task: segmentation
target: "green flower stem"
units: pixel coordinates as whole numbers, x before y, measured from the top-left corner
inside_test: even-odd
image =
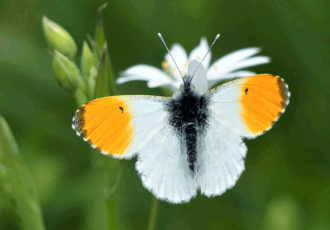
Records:
[[[43,21],[45,37],[51,48],[55,50],[53,65],[56,78],[59,84],[70,93],[78,108],[92,99],[115,95],[114,80],[114,76],[109,54],[107,51],[107,42],[105,37],[105,33],[102,16],[102,11],[108,4],[104,4],[98,8],[96,23],[96,28],[95,41],[89,35],[88,38],[91,44],[93,51],[89,48],[88,44],[84,41],[81,59],[81,72],[72,60],[76,54],[77,50],[76,45],[70,34],[57,24],[48,20],[45,16]],[[94,150],[92,152],[93,163],[96,167],[98,175],[104,182],[104,195],[106,203],[108,227],[109,230],[116,230],[116,216],[114,194],[120,178],[121,172],[121,168],[119,160],[107,157]],[[67,42],[63,45],[69,45],[68,49],[61,44]],[[28,228],[38,230],[40,228]],[[1,176],[1,167],[0,174]]]
[[[117,229],[116,216],[116,206],[115,193],[121,177],[121,169],[120,160],[111,158],[107,156],[100,154],[97,150],[92,150],[91,153],[92,158],[93,166],[96,170],[98,177],[102,181],[103,187],[103,191],[104,199],[106,206],[107,230],[113,230]]]
[[[106,159],[108,160],[104,162],[104,167],[105,193],[106,199],[107,217],[108,225],[107,223],[108,230],[114,230],[117,228],[116,223],[116,214],[115,199],[114,197],[117,186],[118,186],[121,175],[121,168],[119,160],[113,159]],[[111,177],[108,177],[110,173]]]
[[[106,6],[106,4],[100,7],[98,13],[96,28],[96,42],[92,41],[95,56],[94,60],[98,60],[98,56],[101,52],[100,60],[98,68],[98,74],[96,78],[95,87],[95,98],[103,97],[115,94],[114,89],[112,68],[110,62],[110,57],[107,51],[107,45],[105,37],[101,12]],[[97,164],[99,164],[101,159],[103,166],[104,193],[106,198],[107,220],[108,224],[106,229],[113,230],[117,229],[116,218],[116,213],[114,195],[116,189],[120,178],[121,172],[121,168],[119,160],[106,157],[102,155],[97,155],[96,158]],[[100,53],[100,47],[103,48]]]
[[[117,229],[116,222],[116,218],[115,205],[115,201],[112,199],[108,199],[106,200],[107,216],[107,221],[108,219],[107,228],[109,230],[115,230]]]
[[[13,212],[17,220],[20,229],[29,230],[29,229],[40,230],[45,230],[42,213],[32,178],[20,154],[16,143],[12,133],[7,123],[4,118],[0,116],[0,189],[1,199],[7,200],[10,208]]]
[[[159,203],[158,199],[154,196],[152,198],[152,204],[149,216],[148,230],[154,230],[155,228],[157,216],[158,210],[158,203]]]
[[[89,100],[86,95],[82,90],[78,88],[79,89],[77,89],[72,93],[71,94],[72,98],[73,98],[75,103],[78,109],[81,105],[82,105],[88,102]]]

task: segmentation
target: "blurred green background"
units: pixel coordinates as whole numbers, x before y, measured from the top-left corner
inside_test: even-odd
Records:
[[[174,205],[160,201],[156,229],[289,229],[330,230],[330,181],[329,126],[330,68],[330,1],[326,0],[264,0],[209,0],[171,1],[149,0],[141,1],[131,0],[111,1],[103,13],[107,39],[114,70],[116,74],[135,64],[149,64],[160,68],[166,52],[156,33],[161,32],[169,46],[177,42],[183,45],[188,52],[198,45],[201,37],[205,35],[210,43],[218,32],[222,36],[211,52],[213,61],[230,52],[247,47],[262,47],[261,55],[272,57],[272,63],[248,69],[260,73],[279,74],[288,84],[292,94],[289,106],[272,130],[254,140],[246,141],[248,148],[245,171],[234,187],[221,196],[210,198],[199,195],[187,204]],[[68,30],[75,40],[79,49],[77,57],[80,57],[82,44],[88,34],[94,35],[96,9],[105,1],[101,0],[88,1],[58,0],[49,1],[33,0],[0,0],[0,112],[10,125],[27,166],[33,177],[40,200],[47,229],[105,229],[105,207],[102,196],[102,181],[97,180],[88,145],[79,138],[71,128],[71,119],[76,109],[70,96],[56,82],[52,68],[52,58],[49,54],[42,30],[42,16],[45,15]],[[134,167],[135,159],[128,161],[122,160],[122,176],[116,195],[118,229],[146,229],[152,197],[142,185]],[[160,89],[148,89],[145,82],[132,82],[117,86],[117,94],[140,94],[161,95]],[[0,197],[0,229],[17,229],[14,219],[7,210],[6,201]]]

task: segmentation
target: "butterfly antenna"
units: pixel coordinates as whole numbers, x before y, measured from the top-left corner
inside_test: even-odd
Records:
[[[178,66],[173,57],[164,40],[161,34],[162,33],[158,33],[158,35],[160,39],[164,45],[168,52],[175,64],[175,65],[179,72],[182,78],[183,78],[183,77],[179,68],[178,67]]]
[[[205,58],[208,54],[215,43],[216,43],[220,36],[220,34],[217,34],[214,40],[209,49],[200,62],[198,66],[194,72],[191,78],[190,82],[191,82],[195,74]]]

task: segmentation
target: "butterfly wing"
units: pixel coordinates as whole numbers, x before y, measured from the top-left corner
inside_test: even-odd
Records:
[[[162,97],[140,96],[114,96],[94,100],[84,105],[78,109],[73,119],[72,127],[76,132],[78,136],[81,136],[93,146],[106,155],[110,155],[117,158],[130,158],[138,153],[138,160],[136,163],[136,168],[141,178],[143,185],[157,197],[175,203],[187,201],[192,197],[196,195],[196,187],[194,182],[189,176],[187,158],[181,143],[181,137],[173,131],[173,128],[168,124],[167,119],[169,115],[165,108],[169,98]]]
[[[182,142],[181,138],[172,130],[172,127],[166,124],[162,127],[157,127],[157,133],[152,138],[146,146],[139,151],[138,160],[136,164],[136,168],[140,175],[144,186],[154,194],[158,198],[173,203],[177,203],[188,202],[192,197],[196,196],[196,185],[194,180],[189,175],[187,156],[185,146]]]
[[[96,148],[106,155],[110,155],[117,158],[131,158],[152,136],[152,129],[158,125],[163,125],[166,115],[163,109],[163,104],[167,101],[165,97],[130,96],[129,96],[115,96],[111,97],[106,97],[94,100],[82,106],[77,110],[73,120],[72,126],[78,136],[81,136],[92,145],[92,147]]]
[[[274,123],[284,111],[286,106],[289,102],[289,98],[290,94],[287,86],[281,78],[267,74],[262,74],[254,76],[240,79],[228,83],[209,91],[204,95],[209,101],[209,118],[207,131],[199,138],[204,142],[200,144],[201,148],[198,160],[198,170],[197,180],[202,193],[208,196],[220,195],[235,184],[244,169],[244,160],[246,155],[247,149],[242,140],[244,138],[254,138],[259,135],[270,129]]]

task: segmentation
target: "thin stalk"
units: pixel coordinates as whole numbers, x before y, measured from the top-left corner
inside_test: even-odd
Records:
[[[154,196],[153,195],[151,209],[150,211],[149,218],[148,230],[154,230],[155,228],[157,216],[158,210],[158,202],[159,202],[157,198]]]
[[[108,221],[107,225],[107,229],[110,230],[116,230],[116,216],[115,205],[115,201],[112,199],[107,199],[106,203],[107,213],[107,221]]]

